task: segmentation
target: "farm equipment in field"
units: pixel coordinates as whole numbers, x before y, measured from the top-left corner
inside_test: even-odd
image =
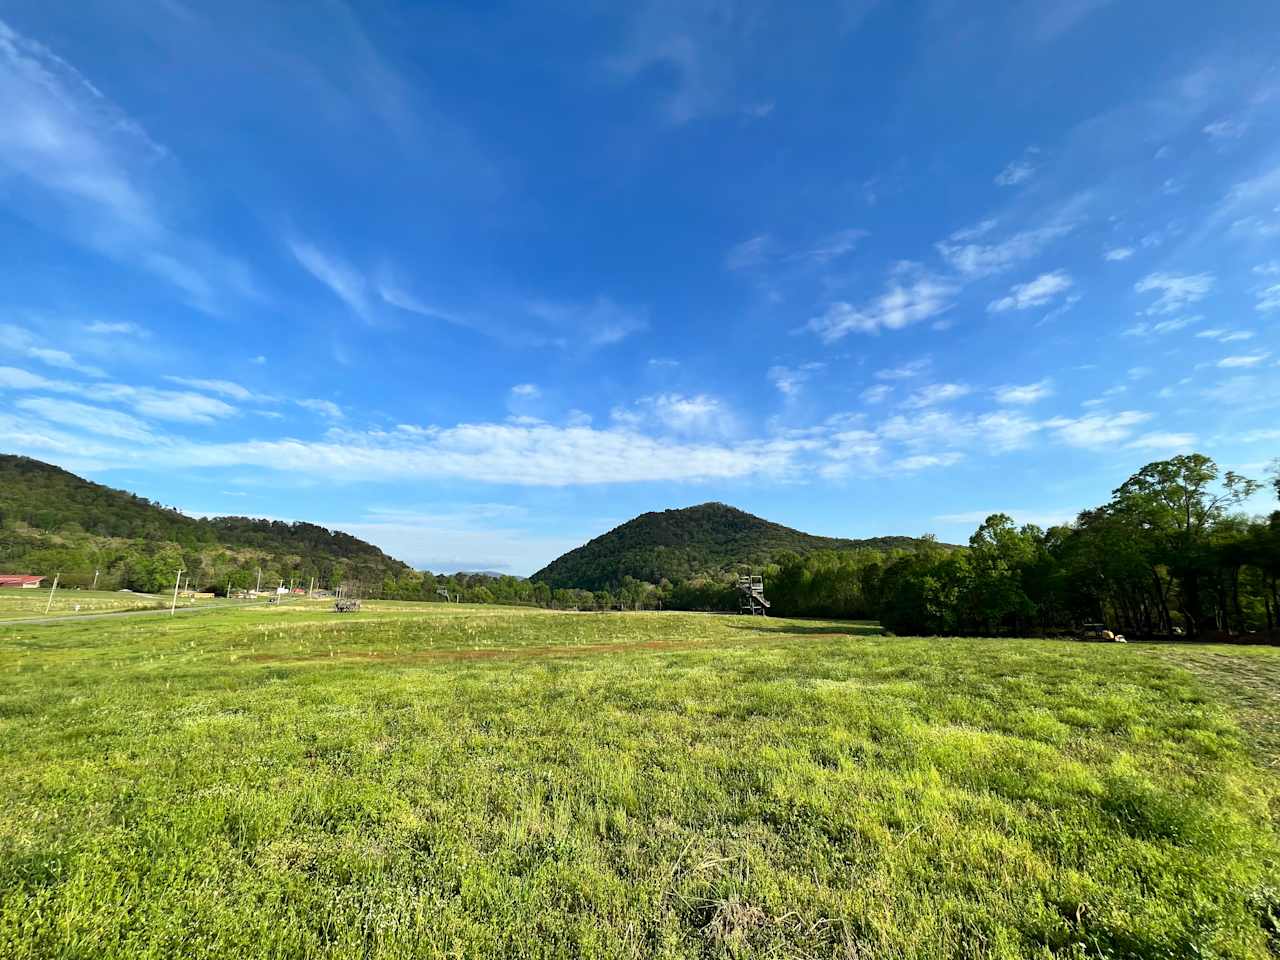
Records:
[[[753,576],[743,575],[738,578],[737,589],[739,594],[741,614],[766,616],[771,603],[764,596],[763,580],[761,576]]]
[[[1105,624],[1099,623],[1087,623],[1082,626],[1080,640],[1096,642],[1126,642],[1125,637],[1106,628]]]

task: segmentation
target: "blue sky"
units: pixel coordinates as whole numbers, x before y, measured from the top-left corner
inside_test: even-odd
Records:
[[[994,509],[1044,525],[1098,503],[1144,462],[1195,449],[1257,477],[1280,450],[1280,10],[1272,0],[1217,4],[1107,0],[808,4],[653,2],[626,4],[112,2],[0,3],[0,445],[191,511],[306,519],[349,530],[424,568],[529,571],[637,513],[717,499],[808,531],[845,536],[934,533],[958,541]]]

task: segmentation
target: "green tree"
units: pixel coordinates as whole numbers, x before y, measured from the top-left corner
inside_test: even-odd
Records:
[[[1008,628],[1018,633],[1037,610],[1022,586],[1022,571],[1034,562],[1040,532],[1034,527],[1016,528],[1011,517],[1005,514],[995,514],[988,517],[970,538],[968,606],[970,615],[989,634]]]
[[[1110,509],[1133,520],[1154,561],[1165,564],[1178,581],[1181,612],[1190,634],[1199,633],[1204,618],[1202,586],[1210,560],[1206,555],[1209,529],[1225,518],[1229,511],[1262,488],[1259,483],[1228,470],[1219,480],[1219,468],[1213,460],[1201,454],[1189,454],[1148,464],[1114,491]]]

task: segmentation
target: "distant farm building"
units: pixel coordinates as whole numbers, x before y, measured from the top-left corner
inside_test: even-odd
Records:
[[[0,574],[0,588],[38,588],[45,577],[39,576],[24,574]]]

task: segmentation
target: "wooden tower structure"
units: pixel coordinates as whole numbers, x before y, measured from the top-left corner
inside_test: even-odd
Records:
[[[759,576],[742,575],[738,579],[737,587],[739,595],[741,614],[766,616],[771,603],[764,596],[763,578]]]

